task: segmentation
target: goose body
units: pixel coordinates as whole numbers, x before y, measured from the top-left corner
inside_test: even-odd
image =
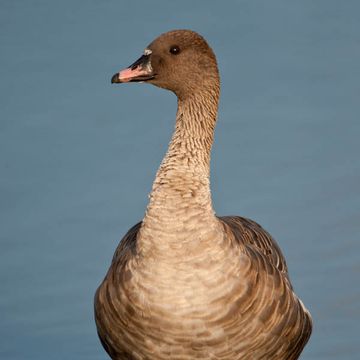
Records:
[[[118,246],[109,269],[95,296],[95,319],[100,340],[112,359],[232,359],[266,359],[291,360],[299,357],[311,334],[312,325],[311,316],[294,292],[289,279],[286,262],[275,240],[259,225],[253,221],[242,217],[217,217],[212,207],[209,178],[210,154],[217,114],[220,82],[215,55],[201,36],[189,30],[177,30],[163,34],[146,48],[143,56],[130,67],[114,75],[112,82],[145,81],[172,91],[179,97],[175,130],[166,155],[157,173],[144,219],[129,230]]]

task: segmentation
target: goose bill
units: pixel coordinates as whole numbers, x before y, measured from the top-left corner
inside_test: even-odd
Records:
[[[150,54],[148,55],[142,55],[140,58],[127,68],[114,75],[111,80],[111,83],[139,82],[149,80],[154,78],[154,76],[151,65],[150,58]]]

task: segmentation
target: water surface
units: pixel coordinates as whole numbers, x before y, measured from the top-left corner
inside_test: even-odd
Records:
[[[117,243],[128,228],[142,218],[154,175],[164,153],[174,125],[176,99],[172,94],[145,84],[111,86],[110,79],[113,73],[138,58],[145,46],[158,34],[174,28],[191,28],[206,36],[216,52],[222,77],[222,96],[212,162],[212,185],[214,205],[219,215],[236,214],[253,218],[273,234],[285,253],[295,289],[312,313],[315,325],[313,336],[303,354],[302,359],[357,359],[359,351],[360,289],[359,233],[360,227],[359,103],[360,47],[359,2],[355,1],[209,1],[87,1],[3,0],[0,5],[1,80],[0,85],[1,246],[0,259],[0,358],[9,360],[28,359],[107,359],[97,338],[93,317],[93,294],[106,271]]]

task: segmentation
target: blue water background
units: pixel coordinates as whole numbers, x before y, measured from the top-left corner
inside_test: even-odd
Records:
[[[118,241],[130,226],[142,218],[155,173],[168,144],[174,124],[176,100],[172,93],[144,84],[110,85],[112,74],[139,57],[146,45],[161,32],[176,28],[190,28],[203,34],[216,52],[222,77],[221,103],[212,160],[212,189],[215,209],[219,215],[237,214],[253,218],[273,234],[286,255],[294,287],[314,317],[314,333],[301,359],[358,359],[360,325],[360,160],[360,2],[325,0],[282,1],[278,0],[216,1],[145,1],[1,0],[0,5],[0,240],[0,358],[6,360],[31,359],[108,359],[97,338],[93,317],[93,294],[106,271]]]

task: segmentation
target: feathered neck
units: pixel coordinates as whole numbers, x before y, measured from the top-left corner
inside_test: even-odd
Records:
[[[179,241],[182,235],[188,237],[185,225],[200,219],[209,224],[216,219],[212,205],[210,189],[210,154],[213,140],[217,114],[219,95],[219,87],[212,87],[212,91],[203,91],[185,99],[178,99],[178,105],[175,130],[165,156],[158,170],[150,195],[150,199],[140,233],[139,244],[147,248],[154,246],[159,242],[159,238],[164,237],[169,240],[172,234],[176,234],[173,241]]]

